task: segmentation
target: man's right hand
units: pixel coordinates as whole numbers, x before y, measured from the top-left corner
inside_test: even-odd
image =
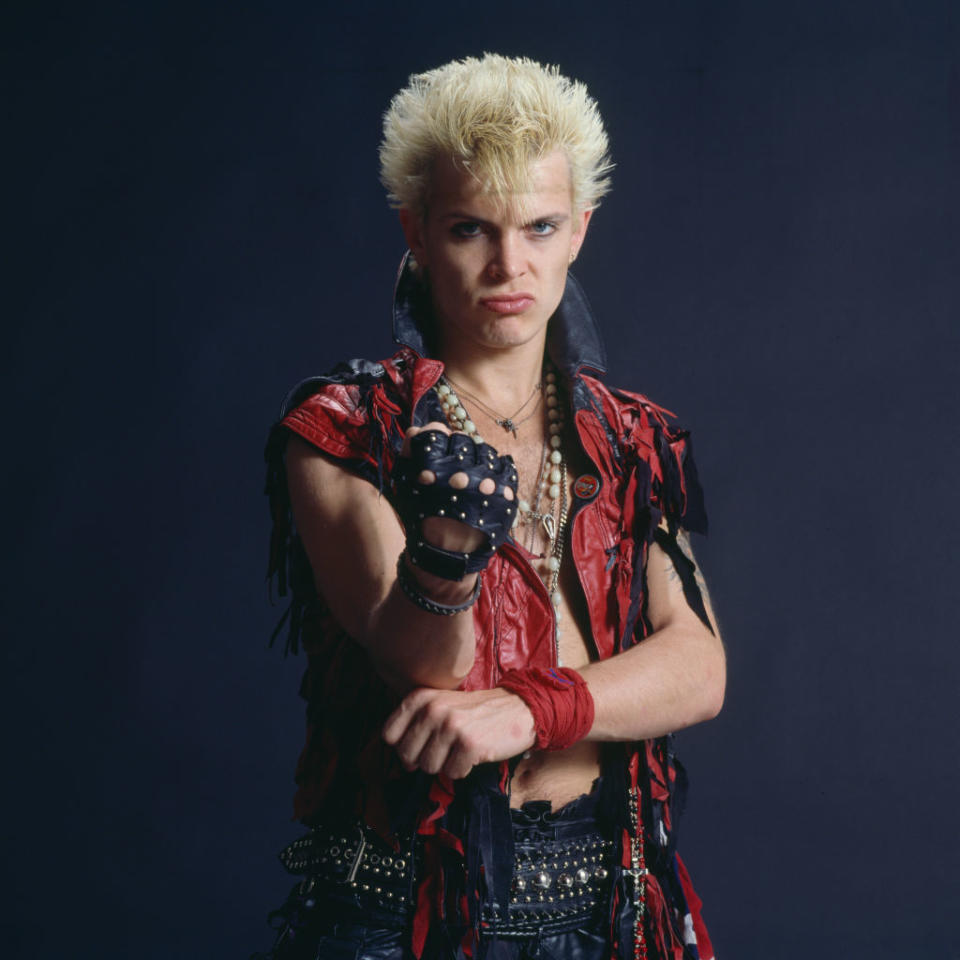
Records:
[[[459,580],[466,574],[483,570],[495,550],[507,538],[516,515],[516,469],[510,456],[501,457],[489,444],[477,443],[465,434],[452,433],[446,425],[435,422],[407,430],[401,454],[392,473],[395,504],[406,532],[409,558],[414,565],[441,578]]]
[[[424,535],[431,544],[452,551],[472,552],[485,541],[484,533],[458,520],[444,517],[425,517],[422,526]],[[422,427],[412,426],[406,432],[400,456],[409,458],[411,454],[411,440],[419,434],[427,430],[449,436],[453,433],[446,424],[438,422],[431,422]],[[463,490],[469,484],[469,476],[464,472],[459,470],[450,477],[448,483],[453,490]],[[484,478],[478,486],[478,492],[488,495],[495,493],[497,483],[491,478]],[[427,486],[436,482],[436,473],[429,469],[423,469],[418,476],[418,481]]]

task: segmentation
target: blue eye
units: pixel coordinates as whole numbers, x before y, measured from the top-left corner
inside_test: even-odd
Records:
[[[481,228],[479,223],[470,221],[464,221],[455,224],[450,230],[456,237],[463,238],[470,238],[479,236],[481,232]]]
[[[548,236],[554,233],[557,229],[557,225],[554,221],[546,220],[532,222],[528,228],[535,236]]]

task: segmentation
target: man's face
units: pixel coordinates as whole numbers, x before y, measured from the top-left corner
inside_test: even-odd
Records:
[[[532,192],[517,197],[516,204],[503,204],[498,197],[485,193],[475,178],[449,160],[436,163],[425,218],[421,219],[403,209],[400,216],[409,245],[419,263],[428,269],[433,302],[439,320],[442,351],[474,349],[483,352],[525,345],[545,335],[546,325],[562,298],[568,265],[581,247],[591,211],[573,212],[569,171],[565,156],[558,150],[531,165]]]

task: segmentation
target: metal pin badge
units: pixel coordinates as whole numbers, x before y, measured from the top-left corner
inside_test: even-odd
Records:
[[[576,479],[574,483],[574,493],[577,498],[585,500],[591,499],[595,497],[600,487],[600,482],[598,478],[590,474],[583,474]]]

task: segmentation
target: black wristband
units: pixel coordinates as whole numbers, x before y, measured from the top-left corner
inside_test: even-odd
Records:
[[[465,611],[474,605],[480,594],[482,583],[482,573],[478,573],[475,587],[470,596],[466,601],[458,605],[447,605],[432,600],[421,593],[419,585],[411,575],[406,565],[406,550],[398,557],[397,570],[397,580],[405,596],[418,607],[434,615],[449,616]]]

